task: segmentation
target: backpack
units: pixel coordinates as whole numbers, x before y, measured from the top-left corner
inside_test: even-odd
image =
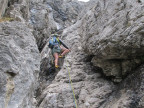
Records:
[[[52,37],[49,41],[49,48],[53,48],[55,45],[59,45],[60,44],[59,39],[60,38]]]

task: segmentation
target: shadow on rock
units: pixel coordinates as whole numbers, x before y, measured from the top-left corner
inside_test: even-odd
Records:
[[[39,106],[41,102],[41,100],[39,100],[39,97],[41,97],[42,92],[45,88],[49,86],[55,78],[55,77],[57,74],[61,69],[62,68],[56,69],[54,66],[54,58],[52,57],[46,58],[46,57],[42,59],[41,62],[41,68],[40,66],[41,71],[39,75],[39,86],[36,91],[36,94],[35,95],[38,100],[38,102],[37,106]],[[59,58],[59,66],[61,67],[63,66],[64,58]]]
[[[56,69],[54,66],[54,58],[52,57],[50,58],[43,58],[41,62],[41,64],[40,71],[41,69],[40,77],[40,81],[47,80],[45,81],[50,80],[54,80],[54,79],[56,75],[59,71],[61,68]],[[59,66],[62,67],[63,66],[64,58],[59,58]]]

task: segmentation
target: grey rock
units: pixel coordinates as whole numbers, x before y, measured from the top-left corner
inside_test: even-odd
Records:
[[[79,3],[78,1],[74,1],[60,0],[49,0],[41,1],[37,0],[39,1],[31,1],[30,10],[31,13],[30,22],[33,25],[34,29],[34,34],[37,41],[38,47],[41,52],[47,42],[48,39],[51,35],[52,34],[56,32],[61,32],[61,30],[73,24],[77,21],[77,18],[79,14],[83,8],[83,3]]]
[[[37,1],[33,1],[30,6],[31,17],[30,18],[30,22],[33,26],[34,31],[33,33],[37,41],[37,45],[38,45],[40,51],[42,51],[42,50],[47,42],[47,40],[50,36],[52,33],[50,32],[55,31],[56,31],[57,27],[57,23],[55,22],[53,18],[53,14],[51,10],[51,7],[48,6],[42,2],[39,1],[35,2]]]
[[[121,1],[116,1],[112,0],[110,1],[96,1],[96,4],[93,4],[90,10],[86,13],[84,18],[82,19],[82,23],[80,31],[81,33],[81,38],[83,38],[83,47],[86,52],[90,55],[94,55],[94,57],[92,60],[93,64],[103,69],[104,74],[107,76],[121,77],[125,76],[143,62],[143,42],[142,44],[143,39],[143,35],[141,34],[143,30],[143,26],[144,26],[142,22],[143,16],[143,4],[142,4],[137,1],[131,1],[127,0]]]
[[[81,47],[82,45],[80,36],[78,32],[80,26],[79,23],[76,24],[64,30],[62,36],[63,40],[66,41],[67,45],[71,48],[71,52],[68,54],[64,60],[63,66],[59,72],[55,74],[54,79],[50,82],[51,78],[44,82],[45,87],[46,88],[41,91],[41,95],[37,98],[39,99],[37,108],[49,107],[50,108],[60,108],[58,107],[67,108],[74,108],[75,106],[74,100],[73,97],[73,92],[71,88],[71,84],[69,82],[69,78],[71,77],[72,84],[75,95],[77,102],[79,108],[84,108],[88,107],[95,108],[96,106],[100,106],[102,102],[106,101],[107,96],[112,92],[113,85],[112,83],[102,79],[100,74],[99,75],[99,70],[95,71],[93,70],[93,66],[91,66],[90,61],[86,63],[86,59],[88,55],[86,54],[85,53]],[[70,71],[70,75],[69,77],[69,73]],[[43,54],[44,55],[47,53]]]
[[[133,108],[143,107],[143,68],[138,66],[143,62],[142,57],[143,59],[143,40],[142,36],[143,32],[143,25],[142,21],[143,17],[143,5],[137,1],[123,0],[125,1],[113,1],[115,0],[107,1],[93,1],[95,0],[89,2],[89,7],[81,13],[76,23],[65,29],[64,30],[62,36],[63,40],[67,42],[68,46],[71,48],[71,52],[67,55],[64,61],[62,69],[54,76],[53,80],[49,84],[49,80],[45,82],[45,89],[40,93],[42,93],[39,97],[39,101],[38,108],[45,107],[49,107],[60,108],[58,107],[67,108],[74,108],[75,106],[73,98],[73,93],[70,86],[68,88],[69,82],[69,70],[73,84],[74,92],[76,97],[77,103],[79,108]],[[104,75],[111,77],[114,82],[122,82],[118,84],[114,84],[110,81],[105,79],[105,78],[101,73],[103,71]],[[121,78],[127,76],[128,73],[130,75],[124,80]]]
[[[29,6],[29,1],[19,0],[13,0],[9,2],[9,7],[5,15],[15,18],[16,21],[9,23],[8,22],[0,23],[0,52],[1,50],[0,57],[0,86],[1,84],[0,93],[0,107],[17,108],[74,108],[75,106],[72,89],[73,88],[77,102],[79,108],[144,108],[143,100],[144,102],[143,93],[144,88],[143,73],[143,65],[139,66],[143,63],[143,47],[144,43],[143,36],[144,32],[143,27],[143,0],[117,0],[119,1],[112,0],[108,1],[104,0],[92,0],[87,4],[73,0],[31,0]],[[62,28],[62,31],[61,37],[71,50],[71,52],[63,59],[59,59],[59,63],[61,64],[61,69],[49,71],[52,66],[51,62],[53,59],[50,49],[48,47],[48,39],[52,33]],[[72,82],[72,88],[69,82],[70,77]],[[41,53],[40,56],[37,46],[38,46]],[[121,82],[119,83],[113,83],[111,80],[115,82]]]
[[[8,0],[0,0],[0,18],[3,16],[8,5]]]
[[[77,18],[79,14],[82,10],[84,7],[84,3],[79,2],[76,0],[54,0],[56,1],[52,0],[45,0],[45,3],[49,5],[53,10],[53,16],[55,21],[59,24],[61,25],[59,26],[63,28],[64,28],[69,26],[73,24],[77,21]],[[60,29],[62,28],[58,28]]]
[[[5,15],[7,17],[13,18],[14,20],[19,21],[25,23],[27,22],[25,21],[28,21],[30,16],[29,11],[29,0],[12,0],[10,1],[9,2],[9,7],[8,7],[6,12]]]
[[[0,34],[0,52],[1,50],[0,57],[0,74],[0,82],[1,86],[0,93],[0,107],[3,108],[34,108],[34,104],[32,101],[34,94],[34,90],[37,88],[38,84],[38,80],[40,61],[40,57],[38,49],[33,35],[31,30],[25,25],[23,23],[17,22],[13,22],[11,23],[0,23],[0,29],[2,29],[2,31]]]
[[[99,108],[134,108],[132,107],[139,108],[143,108],[144,106],[143,101],[144,103],[143,98],[144,97],[143,90],[144,86],[143,85],[143,75],[144,73],[143,68],[143,64],[142,66],[138,68],[135,72],[136,73],[134,73],[127,78],[124,82],[117,86],[120,86],[118,87],[118,91],[114,92],[116,93],[111,94],[110,98]]]

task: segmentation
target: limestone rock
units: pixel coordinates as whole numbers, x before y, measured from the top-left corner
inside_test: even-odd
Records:
[[[78,106],[80,108],[88,108],[86,107],[94,108],[99,107],[102,102],[106,101],[110,93],[112,93],[113,89],[112,88],[114,87],[112,83],[101,78],[102,76],[99,74],[100,70],[95,70],[93,66],[92,67],[89,60],[86,60],[90,57],[86,54],[85,53],[81,47],[82,45],[80,36],[78,32],[80,26],[79,24],[81,23],[76,23],[76,24],[68,28],[63,31],[62,37],[66,44],[71,48],[71,52],[65,57],[63,65],[60,70],[57,74],[54,70],[47,77],[47,81],[42,85],[46,87],[41,91],[41,95],[38,96],[38,103],[39,103],[37,108],[41,108],[45,107],[52,108],[74,108],[75,106],[74,100],[73,97],[73,92],[71,88],[71,84],[69,82],[69,78],[71,77],[73,87]],[[50,76],[54,77],[53,78],[52,80],[49,76]],[[70,75],[69,77],[69,73],[70,71]]]
[[[77,102],[79,108],[139,108],[143,108],[143,72],[143,66],[139,67],[140,64],[143,63],[143,36],[143,4],[136,1],[126,0],[120,1],[122,0],[114,1],[116,0],[104,1],[98,1],[92,0],[89,4],[88,10],[84,10],[80,15],[76,23],[67,28],[64,29],[62,35],[62,39],[67,43],[71,50],[64,60],[63,67],[58,73],[54,73],[53,79],[47,80],[45,83],[45,88],[38,97],[39,101],[38,108],[44,107],[65,108],[74,108],[75,104],[73,98],[73,93],[70,86],[69,81],[69,70]],[[129,77],[124,80],[119,84],[111,82],[108,77],[104,76],[110,76],[114,82],[118,82],[122,81],[122,77],[126,76],[128,73]],[[103,71],[104,75],[100,73]],[[52,72],[50,76],[52,76]],[[134,69],[139,68],[136,70]]]
[[[30,22],[33,26],[34,31],[33,33],[37,41],[37,45],[38,45],[40,51],[42,51],[42,50],[47,42],[47,40],[50,36],[52,33],[50,32],[55,31],[56,31],[57,27],[57,23],[54,21],[53,17],[53,13],[51,7],[48,6],[42,2],[38,1],[39,2],[34,1],[31,3],[30,10],[31,13]]]
[[[73,24],[77,21],[78,14],[80,13],[83,7],[83,3],[80,4],[78,1],[74,1],[60,0],[55,1],[53,0],[47,0],[43,1],[37,0],[39,1],[31,1],[30,10],[31,14],[30,23],[33,25],[34,29],[34,34],[37,41],[38,46],[40,51],[42,51],[43,48],[47,42],[48,38],[55,32]]]
[[[78,2],[77,0],[12,0],[8,2],[8,8],[5,15],[14,18],[18,21],[0,23],[0,50],[1,48],[0,65],[0,108],[74,108],[75,106],[73,94],[77,102],[78,108],[144,108],[144,101],[143,95],[144,85],[143,76],[144,70],[144,65],[140,66],[143,62],[143,47],[144,43],[143,36],[144,32],[143,27],[143,6],[144,8],[143,0],[92,0],[87,3]],[[51,63],[53,60],[50,49],[48,47],[48,39],[51,34],[58,30],[62,31],[60,34],[61,37],[71,50],[71,52],[63,59],[59,59],[59,63],[61,64],[61,69],[57,70],[53,68]],[[72,84],[69,83],[71,78]],[[40,51],[39,54],[38,47]],[[113,83],[118,82],[120,83]]]
[[[143,91],[144,87],[143,85],[144,81],[143,79],[144,71],[144,67],[143,65],[139,67],[135,72],[136,73],[134,73],[127,78],[122,84],[118,85],[119,87],[118,86],[118,91],[117,91],[111,95],[111,97],[107,100],[108,101],[99,108],[143,108],[144,106],[144,99],[143,101],[144,95]]]
[[[30,16],[29,11],[29,2],[31,1],[27,0],[13,0],[9,1],[9,7],[8,7],[6,12],[5,15],[7,17],[9,17],[15,19],[16,21],[20,21],[21,22],[26,23],[26,21],[28,21]]]
[[[8,5],[8,0],[0,0],[0,18],[3,16]]]
[[[93,4],[91,10],[90,9],[82,20],[82,24],[80,32],[81,32],[81,38],[83,38],[83,47],[86,53],[90,55],[94,55],[92,61],[94,65],[102,68],[105,75],[108,76],[112,76],[116,78],[124,77],[139,65],[143,62],[143,53],[144,49],[143,44],[143,17],[144,19],[143,12],[144,14],[143,8],[143,4],[136,1],[127,0],[121,1],[122,0],[114,1],[116,0],[113,0],[109,1],[96,1],[96,4]]]
[[[54,0],[56,1],[52,0],[45,0],[45,3],[49,5],[53,10],[53,16],[55,21],[59,24],[60,24],[59,28],[57,29],[61,29],[69,26],[73,24],[77,21],[77,18],[80,13],[84,7],[84,3],[79,2],[76,0]]]
[[[22,23],[14,21],[15,22],[12,22],[0,23],[0,52],[1,50],[0,56],[0,86],[1,84],[0,93],[0,107],[3,108],[26,108],[31,107],[29,108],[34,108],[34,105],[32,101],[34,94],[34,90],[37,88],[38,84],[38,80],[40,61],[40,57],[38,49],[33,35],[31,29],[27,28],[29,27],[27,26]]]

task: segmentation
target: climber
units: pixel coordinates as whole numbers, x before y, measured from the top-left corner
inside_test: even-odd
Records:
[[[58,58],[61,58],[65,56],[65,54],[66,54],[71,51],[70,50],[59,38],[59,35],[57,34],[53,34],[50,40],[49,41],[49,48],[51,48],[52,52],[53,57],[54,55],[55,61],[55,68],[59,68],[58,63]]]

